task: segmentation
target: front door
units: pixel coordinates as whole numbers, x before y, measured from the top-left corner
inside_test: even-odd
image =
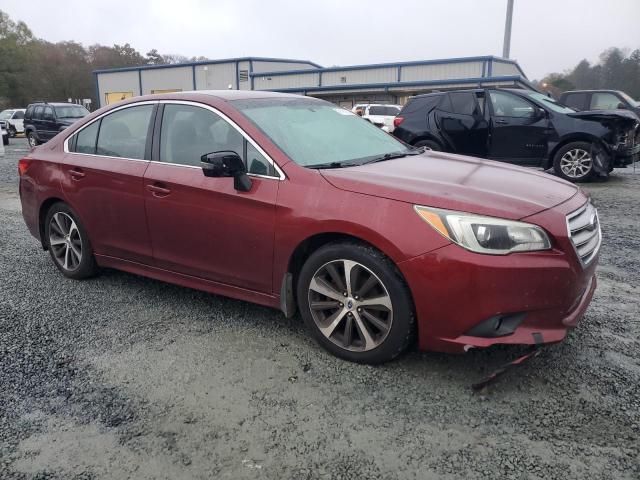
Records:
[[[117,110],[89,124],[68,139],[68,150],[61,168],[62,187],[68,202],[77,212],[88,231],[94,251],[99,254],[142,263],[152,264],[151,246],[145,217],[143,175],[149,163],[150,144],[147,148],[148,132],[154,108],[154,104],[145,104]]]
[[[272,268],[275,220],[275,206],[279,180],[273,166],[251,141],[247,140],[236,127],[210,108],[193,104],[168,104],[163,105],[161,129],[155,128],[161,138],[154,150],[154,159],[145,174],[147,221],[152,241],[154,261],[157,267],[180,273],[266,293],[272,293]],[[233,178],[206,178],[201,168],[200,156],[217,151],[235,151],[246,161],[253,184],[249,192],[235,191]]]
[[[546,114],[541,114],[540,108],[527,100],[512,93],[498,90],[489,90],[490,117],[489,158],[497,160],[526,165],[539,165],[547,155],[548,145],[548,130],[549,120]]]

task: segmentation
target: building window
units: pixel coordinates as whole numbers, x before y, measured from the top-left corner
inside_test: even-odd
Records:
[[[346,76],[342,76],[341,78],[340,76],[340,83],[347,83],[347,78]]]
[[[249,73],[248,70],[239,70],[239,81],[242,82],[247,82],[249,77]]]

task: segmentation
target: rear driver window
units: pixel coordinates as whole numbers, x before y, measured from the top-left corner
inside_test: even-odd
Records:
[[[153,105],[141,105],[120,110],[103,117],[99,130],[96,153],[100,155],[136,159],[144,159],[147,136]]]
[[[565,99],[564,104],[577,110],[583,110],[585,104],[587,93],[574,93],[572,94],[568,94]]]
[[[83,129],[76,134],[76,138],[75,145],[72,151],[77,153],[92,154],[96,154],[96,143],[100,122],[101,121],[96,121]]]
[[[473,115],[476,110],[476,101],[475,96],[473,92],[453,92],[449,94],[453,109],[453,113],[465,115]]]

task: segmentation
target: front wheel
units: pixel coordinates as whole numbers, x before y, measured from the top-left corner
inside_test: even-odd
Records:
[[[554,170],[556,174],[562,178],[571,182],[582,182],[587,181],[593,176],[593,169],[592,144],[588,142],[571,142],[559,149],[554,156]]]
[[[8,146],[9,144],[9,135],[4,136],[3,134],[2,139],[2,141],[4,146]]]
[[[354,243],[335,243],[324,246],[312,254],[305,263],[300,273],[297,288],[298,303],[304,321],[320,345],[338,357],[358,363],[378,364],[392,360],[406,350],[413,338],[415,319],[412,300],[409,291],[395,265],[383,254],[370,246]]]
[[[8,132],[10,137],[13,138],[15,138],[17,134],[17,131],[15,127],[11,125],[10,124]]]
[[[53,205],[48,212],[45,219],[45,231],[47,246],[54,264],[66,277],[74,279],[83,279],[94,275],[97,271],[97,267],[87,233],[74,211],[67,205],[61,202]]]

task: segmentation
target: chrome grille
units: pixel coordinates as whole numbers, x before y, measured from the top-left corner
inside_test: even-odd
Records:
[[[571,213],[567,217],[568,233],[577,254],[580,259],[583,266],[587,266],[596,256],[600,248],[602,236],[599,220],[596,208],[589,201],[579,209]]]

